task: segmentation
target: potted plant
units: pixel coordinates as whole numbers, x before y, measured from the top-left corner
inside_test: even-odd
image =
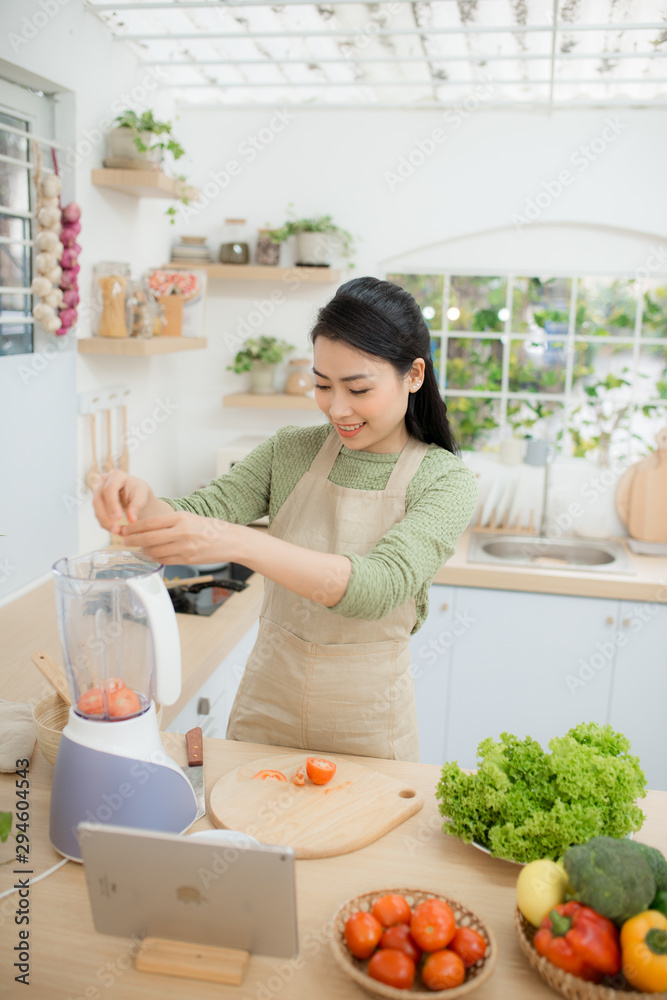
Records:
[[[228,366],[227,370],[231,370],[239,374],[250,372],[250,391],[259,394],[272,394],[276,365],[283,361],[289,352],[294,349],[293,345],[274,337],[261,336],[257,339],[251,338],[245,341],[241,349],[236,355],[233,365]]]
[[[350,257],[354,248],[354,237],[347,231],[334,224],[329,214],[310,218],[288,220],[279,229],[270,231],[274,242],[282,243],[292,236],[297,236],[297,265],[310,266],[330,266],[332,256],[337,253],[346,258]],[[352,261],[349,266],[353,266]]]
[[[184,155],[184,149],[172,135],[172,123],[168,121],[161,121],[155,118],[152,110],[146,111],[140,115],[128,108],[114,119],[115,126],[107,135],[109,157],[120,158],[158,164],[163,162],[166,153],[170,153],[175,161]]]
[[[166,154],[170,154],[175,161],[184,155],[185,151],[178,141],[173,137],[171,121],[161,121],[155,118],[152,110],[145,111],[140,115],[128,108],[113,121],[117,126],[107,134],[108,161],[105,161],[105,166],[122,166],[124,161],[130,161],[125,165],[139,168],[144,165],[151,169],[157,169],[163,166]],[[186,206],[189,200],[186,175],[176,175],[178,198]],[[176,209],[172,204],[166,211],[171,223],[175,223]]]

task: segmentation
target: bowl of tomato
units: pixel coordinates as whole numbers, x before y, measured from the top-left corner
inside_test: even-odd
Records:
[[[350,899],[338,907],[332,918],[330,943],[333,955],[341,970],[368,994],[398,1000],[407,994],[424,998],[458,998],[478,988],[492,973],[497,958],[497,946],[492,930],[483,920],[461,903],[448,897],[421,890],[397,888],[371,892]]]

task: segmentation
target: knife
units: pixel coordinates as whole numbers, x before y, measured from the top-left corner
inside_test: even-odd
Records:
[[[186,732],[186,742],[188,758],[188,766],[183,769],[191,784],[196,797],[197,805],[197,813],[193,822],[205,815],[206,811],[204,777],[203,758],[203,739],[201,727],[196,727]]]

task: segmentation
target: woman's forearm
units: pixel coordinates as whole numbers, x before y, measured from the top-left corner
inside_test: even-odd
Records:
[[[156,498],[152,492],[150,497],[139,513],[139,519],[143,520],[150,517],[155,517],[160,515],[173,513],[173,508],[167,502]]]
[[[299,595],[328,607],[333,607],[343,598],[349,582],[352,568],[350,560],[345,556],[320,552],[304,548],[271,536],[262,531],[244,526],[228,525],[231,536],[231,547],[234,560],[274,582]]]

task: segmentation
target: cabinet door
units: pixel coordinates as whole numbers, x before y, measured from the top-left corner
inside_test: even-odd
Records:
[[[620,627],[617,633],[617,657],[614,675],[610,714],[611,724],[630,739],[632,752],[639,757],[646,775],[649,789],[667,790],[667,727],[665,722],[667,711],[667,606],[655,603],[621,602]]]
[[[452,629],[454,588],[434,584],[429,590],[429,614],[423,626],[411,639],[411,664],[414,681],[420,745],[420,759],[422,763],[442,765],[445,759],[445,731],[448,700],[447,693],[449,674],[449,652],[455,636]]]
[[[618,615],[618,601],[467,588],[457,588],[454,609],[461,630],[452,649],[446,753],[448,760],[457,760],[462,767],[475,768],[477,746],[482,739],[506,731],[522,738],[529,735],[546,747],[549,741],[579,723],[592,721],[606,723],[616,647],[612,641]]]

